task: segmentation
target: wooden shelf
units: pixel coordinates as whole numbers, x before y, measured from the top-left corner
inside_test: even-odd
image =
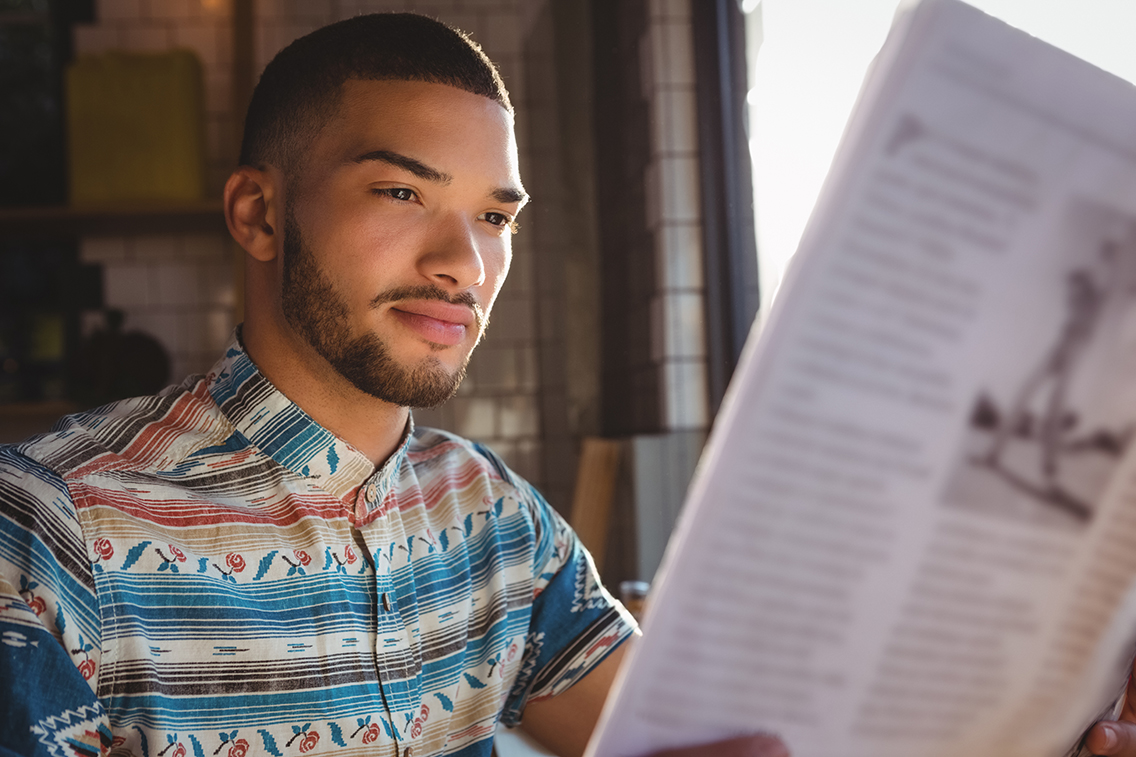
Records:
[[[48,431],[57,419],[61,416],[81,410],[79,406],[66,401],[45,401],[8,404],[0,404],[0,444],[16,443],[32,435]]]
[[[137,234],[194,233],[227,233],[220,199],[185,203],[139,203],[118,205],[73,207],[63,206],[0,208],[0,238],[56,238],[74,236],[103,236]]]
[[[75,413],[81,409],[78,405],[66,400],[47,400],[47,401],[0,403],[0,421],[28,418],[53,417],[57,418],[70,413]]]

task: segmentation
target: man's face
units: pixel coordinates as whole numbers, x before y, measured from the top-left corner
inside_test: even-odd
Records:
[[[457,388],[509,266],[511,225],[525,198],[518,175],[512,117],[494,101],[452,87],[415,82],[349,81],[344,87],[339,114],[321,132],[305,158],[301,176],[290,189],[285,211],[282,308],[287,325],[339,374],[363,392],[400,406],[433,406],[450,397]]]

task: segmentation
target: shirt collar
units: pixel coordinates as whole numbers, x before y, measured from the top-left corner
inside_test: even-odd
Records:
[[[392,487],[409,445],[413,424],[409,420],[398,449],[377,470],[363,453],[319,424],[275,387],[257,368],[243,348],[238,327],[224,355],[213,367],[207,378],[211,396],[236,430],[277,463],[296,474],[317,482],[319,487],[340,499],[350,498],[352,505],[368,511],[378,508]]]

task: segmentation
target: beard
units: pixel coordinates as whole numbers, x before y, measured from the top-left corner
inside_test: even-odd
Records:
[[[305,243],[290,207],[286,207],[283,246],[283,291],[282,302],[285,319],[336,372],[362,392],[398,406],[424,408],[434,407],[453,397],[465,376],[470,352],[456,370],[449,370],[438,359],[430,357],[413,366],[405,366],[395,360],[387,344],[375,333],[352,334],[350,326],[350,309],[346,298],[328,278]],[[478,342],[486,325],[484,311],[468,291],[451,297],[438,286],[422,285],[390,289],[376,296],[369,305],[374,308],[388,302],[409,299],[435,299],[469,306],[474,311]],[[440,351],[447,348],[432,344],[432,350]]]

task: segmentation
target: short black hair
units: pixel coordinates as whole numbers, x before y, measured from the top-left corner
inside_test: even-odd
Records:
[[[464,33],[434,19],[412,13],[379,13],[353,17],[321,28],[291,43],[276,55],[263,72],[251,98],[246,117],[239,160],[241,164],[260,168],[273,164],[292,180],[300,166],[302,149],[337,112],[343,84],[352,79],[371,80],[418,81],[448,85],[492,99],[512,113],[508,94],[498,71],[479,46]]]

